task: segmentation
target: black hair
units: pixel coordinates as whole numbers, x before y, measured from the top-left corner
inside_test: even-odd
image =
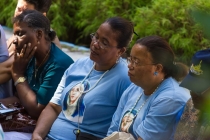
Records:
[[[42,13],[46,12],[46,14],[49,10],[52,2],[52,0],[25,0],[26,2],[31,4],[34,5],[35,9],[40,12]]]
[[[103,23],[108,23],[111,27],[113,31],[118,32],[119,35],[118,36],[117,40],[118,44],[118,48],[128,47],[129,43],[131,42],[134,30],[134,28],[132,22],[129,21],[120,17],[113,17],[108,19]]]
[[[48,18],[41,13],[35,10],[24,10],[21,14],[13,18],[13,24],[16,23],[24,22],[25,23],[29,26],[28,27],[35,29],[40,29],[44,32],[45,36],[45,39],[49,41],[55,40],[54,39],[56,35],[55,31],[51,30],[50,29],[50,22]]]
[[[178,81],[181,81],[188,73],[188,67],[184,64],[180,62],[175,62],[175,55],[172,49],[166,40],[165,41],[162,37],[156,36],[148,36],[137,40],[135,44],[139,44],[145,47],[150,53],[152,57],[154,65],[155,64],[162,64],[163,68],[163,72],[165,73],[165,78],[170,77],[170,76],[174,78]]]

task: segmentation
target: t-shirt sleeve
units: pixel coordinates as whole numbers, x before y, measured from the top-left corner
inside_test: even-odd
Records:
[[[185,105],[182,105],[180,102],[172,100],[171,98],[162,98],[160,99],[159,99],[152,104],[147,115],[146,115],[144,120],[140,123],[135,132],[137,133],[138,137],[140,137],[144,140],[156,139],[157,140],[169,139],[171,135],[171,133],[169,136],[169,131],[171,131],[171,129],[176,129],[171,126],[172,125],[174,125],[177,120],[176,120],[178,115],[181,110],[182,112]]]
[[[40,86],[39,90],[37,92],[37,97],[38,103],[45,105],[48,104],[48,103],[51,99],[55,92],[56,88],[57,88],[60,81],[64,73],[65,69],[64,67],[58,66],[51,66],[51,67],[46,74],[43,80],[43,82]]]
[[[51,102],[58,105],[61,105],[61,99],[62,93],[65,87],[67,73],[68,71],[67,69],[62,77],[60,82],[54,94],[54,95],[50,101]]]

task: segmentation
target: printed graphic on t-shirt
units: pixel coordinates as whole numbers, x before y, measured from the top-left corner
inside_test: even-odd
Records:
[[[84,81],[86,82],[80,83],[71,88],[71,90],[67,93],[64,101],[63,112],[66,118],[70,120],[70,121],[82,123],[83,117],[84,117],[85,107],[83,99],[85,94],[82,92],[87,90],[91,87],[88,85],[90,85],[88,81]]]
[[[120,130],[124,132],[129,132],[129,128],[132,126],[133,120],[136,118],[134,118],[137,112],[136,110],[131,110],[133,111],[127,110],[129,111],[126,111],[121,121],[121,123]]]

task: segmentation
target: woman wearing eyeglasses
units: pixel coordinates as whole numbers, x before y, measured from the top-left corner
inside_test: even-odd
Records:
[[[80,140],[87,139],[96,140],[101,139],[106,136],[107,131],[109,127],[114,113],[116,109],[121,96],[124,91],[131,83],[127,74],[128,69],[126,62],[122,60],[121,56],[125,51],[132,38],[133,32],[133,27],[132,23],[124,19],[117,17],[107,19],[104,23],[102,23],[96,32],[91,35],[92,40],[90,46],[91,54],[90,52],[90,57],[80,59],[70,66],[66,71],[53,97],[50,102],[42,113],[39,119],[32,138],[33,140],[42,139],[46,137],[50,139],[71,140],[79,139]],[[75,107],[69,107],[67,97],[71,96],[71,90],[75,89],[77,86],[80,95],[76,95],[80,97],[76,101]],[[76,111],[68,110],[72,108],[77,110]]]
[[[128,59],[128,67],[129,69],[128,74],[133,84],[130,85],[123,94],[117,109],[113,117],[111,125],[108,132],[108,135],[112,134],[115,131],[119,131],[123,132],[130,133],[138,140],[164,140],[173,139],[173,134],[181,115],[186,103],[190,97],[190,94],[184,89],[180,87],[177,81],[179,81],[187,74],[187,70],[185,65],[180,63],[175,63],[175,57],[173,52],[169,45],[165,40],[160,37],[156,36],[148,36],[140,39],[136,42],[131,51],[130,56]],[[126,125],[126,120],[127,118],[127,123],[133,122],[131,125]],[[122,126],[128,126],[126,128]]]

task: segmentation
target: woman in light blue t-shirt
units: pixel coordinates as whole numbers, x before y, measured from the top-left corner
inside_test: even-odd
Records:
[[[79,140],[88,139],[98,140],[105,137],[111,122],[114,113],[118,105],[121,96],[124,91],[131,83],[127,74],[128,69],[127,64],[121,57],[121,56],[125,51],[132,38],[133,31],[133,27],[132,23],[124,19],[118,17],[110,18],[100,25],[96,32],[90,35],[92,40],[90,47],[90,57],[81,58],[69,67],[64,74],[60,83],[53,97],[50,102],[42,113],[39,119],[35,130],[32,139],[44,138],[47,136],[48,139],[70,140],[81,139]]]
[[[129,69],[128,74],[133,84],[130,85],[123,94],[117,109],[113,117],[111,125],[108,132],[108,135],[112,134],[115,131],[119,131],[123,132],[130,133],[138,140],[164,140],[173,139],[173,134],[179,121],[181,115],[186,103],[190,97],[190,94],[183,88],[179,87],[178,81],[182,79],[187,73],[186,65],[180,63],[176,63],[174,54],[168,43],[160,37],[156,36],[147,36],[149,37],[142,38],[137,41],[131,50],[130,57],[127,58],[129,64],[128,67]]]

